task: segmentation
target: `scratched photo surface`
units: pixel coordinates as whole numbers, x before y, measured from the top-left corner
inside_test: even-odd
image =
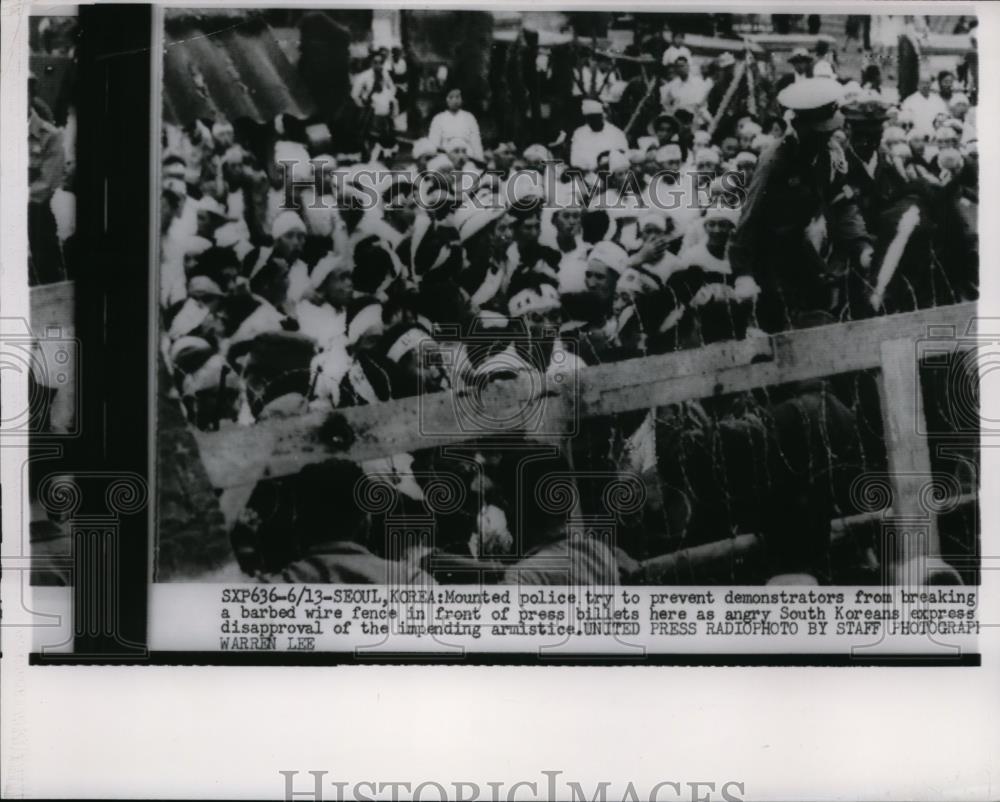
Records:
[[[976,18],[969,16],[914,16],[626,13],[603,11],[169,9],[164,13],[156,282],[156,451],[154,573],[157,582],[583,585],[850,585],[979,583],[979,363],[985,342],[975,326],[979,276]],[[61,281],[57,194],[32,185],[34,282]],[[59,529],[59,510],[47,509],[38,525]],[[62,129],[57,105],[42,138]]]

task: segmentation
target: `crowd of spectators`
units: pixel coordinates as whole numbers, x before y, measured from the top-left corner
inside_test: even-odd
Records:
[[[663,69],[648,126],[626,133],[616,81],[580,81],[578,114],[556,143],[483,141],[477,117],[464,110],[461,89],[448,86],[427,132],[402,150],[392,137],[378,137],[354,164],[276,130],[266,146],[238,140],[232,120],[207,120],[165,129],[160,207],[162,351],[190,424],[203,429],[364,405],[534,373],[554,377],[590,366],[800,328],[976,298],[978,278],[976,105],[950,70],[922,77],[917,92],[902,99],[874,64],[845,75],[831,48],[794,51],[787,74],[765,76],[771,103],[734,106],[743,51],[701,57],[668,31],[658,58]],[[404,508],[426,508],[425,477],[446,469],[465,480],[471,501],[439,519],[434,550],[500,578],[512,576],[505,557],[519,550],[518,576],[556,582],[540,558],[570,552],[579,559],[581,582],[643,580],[644,562],[676,549],[752,530],[770,535],[772,561],[760,581],[788,572],[830,580],[830,519],[841,506],[828,478],[859,459],[865,427],[850,401],[823,382],[766,397],[693,402],[586,423],[567,451],[542,463],[585,474],[639,478],[646,503],[623,514],[616,544],[567,537],[564,517],[535,505],[515,516],[518,453],[478,443],[464,460],[420,452],[358,466],[322,465],[291,479],[260,483],[233,538],[245,573],[317,581],[384,581],[385,546],[347,491],[330,492],[368,475],[387,477]],[[375,53],[370,68],[354,77],[352,101],[371,110],[375,132],[396,131],[409,69],[400,53]],[[596,513],[608,478],[578,481],[580,508]]]

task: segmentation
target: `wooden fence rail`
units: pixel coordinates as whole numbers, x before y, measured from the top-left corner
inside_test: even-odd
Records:
[[[284,419],[263,421],[246,428],[226,421],[218,431],[195,434],[209,478],[217,489],[226,489],[296,472],[306,465],[335,456],[360,461],[472,439],[514,428],[520,421],[549,436],[571,435],[578,420],[867,369],[881,368],[893,399],[885,408],[890,432],[898,432],[898,447],[919,451],[919,438],[907,438],[908,427],[923,411],[916,409],[916,341],[946,329],[961,338],[974,320],[975,304],[964,304],[711,345],[702,348],[588,367],[557,385],[550,380],[543,389],[535,376],[489,385],[474,399],[449,391],[336,411],[355,435],[347,446],[321,440],[320,429],[331,413],[315,412]],[[908,463],[919,459],[911,453]]]

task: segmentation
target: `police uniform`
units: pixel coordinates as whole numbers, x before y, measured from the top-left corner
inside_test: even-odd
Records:
[[[795,112],[797,121],[780,140],[762,154],[750,185],[741,218],[730,243],[730,259],[738,288],[740,277],[752,277],[760,287],[756,310],[757,324],[766,331],[790,330],[809,313],[829,309],[832,302],[826,257],[829,247],[856,251],[870,244],[861,215],[852,205],[834,204],[846,174],[846,162],[824,144],[813,155],[805,151],[796,126],[804,132],[832,132],[841,126],[843,119],[836,106],[841,91],[837,82],[821,79],[807,79],[793,84],[778,94],[779,103]]]

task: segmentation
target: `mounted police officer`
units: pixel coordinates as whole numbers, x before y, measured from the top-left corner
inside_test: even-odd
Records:
[[[846,155],[832,134],[843,126],[844,118],[837,108],[842,89],[836,81],[812,77],[791,84],[778,95],[779,104],[792,112],[791,124],[783,137],[761,155],[744,203],[742,216],[731,241],[730,259],[736,279],[734,287],[738,300],[755,298],[757,325],[771,333],[804,325],[806,320],[817,320],[816,312],[830,312],[835,302],[832,277],[827,260],[835,250],[849,255],[863,265],[870,264],[872,248],[862,215],[842,192],[848,169]]]

